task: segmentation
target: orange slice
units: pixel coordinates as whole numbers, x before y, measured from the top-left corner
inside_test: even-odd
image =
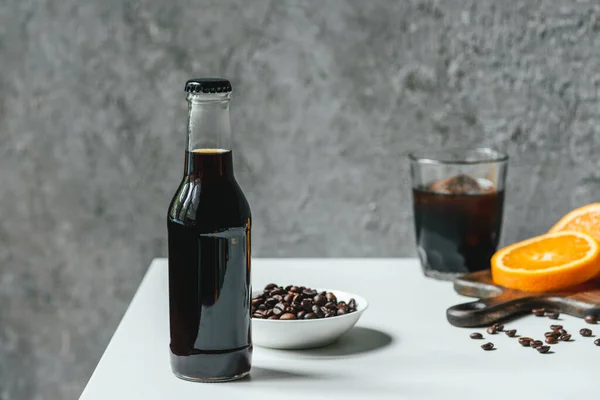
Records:
[[[570,212],[563,217],[551,228],[549,232],[566,231],[564,230],[583,232],[588,234],[595,238],[598,241],[600,241],[600,203],[594,203],[578,208]]]
[[[529,239],[506,247],[496,252],[491,260],[491,268],[493,280],[496,284],[519,290],[533,292],[542,292],[558,290],[585,282],[600,273],[600,246],[596,240],[588,234],[572,231],[550,233]]]

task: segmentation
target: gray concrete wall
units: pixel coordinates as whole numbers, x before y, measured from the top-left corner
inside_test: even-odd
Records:
[[[0,2],[0,328],[0,399],[66,399],[78,397],[152,258],[166,255],[165,211],[182,173],[186,110],[182,85],[190,75],[221,75],[233,79],[235,90],[232,113],[237,175],[254,212],[254,253],[257,257],[302,256],[412,256],[414,252],[406,152],[414,148],[456,146],[495,145],[511,154],[504,242],[518,240],[546,230],[560,215],[575,206],[598,200],[600,193],[600,5],[596,0],[444,1],[272,1],[50,0]]]

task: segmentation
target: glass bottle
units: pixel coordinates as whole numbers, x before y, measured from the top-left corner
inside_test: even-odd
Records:
[[[169,293],[171,366],[175,375],[186,380],[211,382],[239,379],[250,371],[252,350],[250,310],[251,287],[250,280],[250,263],[251,212],[247,201],[234,176],[229,108],[231,85],[228,80],[217,78],[190,79],[185,86],[189,110],[184,175],[169,207],[167,224],[168,230]]]

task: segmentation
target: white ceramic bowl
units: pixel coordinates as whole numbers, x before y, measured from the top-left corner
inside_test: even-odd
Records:
[[[368,306],[367,302],[363,297],[342,291],[327,289],[315,289],[319,292],[325,290],[334,293],[338,301],[348,302],[351,298],[355,299],[357,306],[357,311],[345,315],[328,318],[305,320],[284,320],[252,319],[252,333],[253,343],[259,346],[278,349],[307,349],[325,346],[335,342],[355,325]],[[253,295],[260,294],[257,290]]]

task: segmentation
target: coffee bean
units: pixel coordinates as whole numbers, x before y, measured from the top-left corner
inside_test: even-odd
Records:
[[[349,302],[348,303],[348,309],[351,310],[355,311],[357,306],[354,298],[351,298]]]
[[[551,325],[550,328],[551,330],[556,331],[564,328],[563,327],[562,325]]]
[[[289,285],[285,287],[284,290],[289,292],[291,289],[292,285]]]
[[[280,295],[281,296],[287,294],[287,292],[281,288],[276,288],[272,290],[269,293],[270,296],[273,297],[276,295]]]
[[[273,308],[272,311],[273,309],[273,314],[277,316],[281,315],[282,313],[283,315],[283,311],[279,308]]]
[[[268,318],[269,317],[273,315],[273,309],[268,309],[265,314]]]
[[[317,294],[318,293],[314,290],[310,289],[306,289],[302,292],[304,296],[312,298],[316,296]]]
[[[517,331],[518,330],[513,329],[511,330],[509,330],[505,331],[506,335],[510,337],[514,337],[516,335]]]
[[[328,318],[332,317],[336,315],[334,312],[328,312],[330,311],[326,312],[324,315],[324,318]]]
[[[558,340],[557,338],[553,336],[550,336],[545,339],[545,341],[546,343],[551,344],[555,344],[559,341]]]
[[[329,302],[325,304],[325,307],[332,310],[336,310],[337,308],[335,304],[336,303],[330,302]]]
[[[518,339],[518,341],[521,345],[525,347],[529,347],[531,342],[534,339],[532,339],[528,337],[522,337]]]
[[[558,312],[548,312],[547,314],[546,312],[547,317],[554,320],[558,319],[560,315]]]
[[[270,316],[266,319],[275,320],[279,319],[279,316],[276,315],[272,315]]]
[[[311,299],[304,299],[302,302],[302,306],[305,311],[310,312],[312,311],[312,307],[313,305]]]
[[[295,286],[292,286],[289,290],[292,292],[297,293],[301,292],[300,288],[299,287],[294,285]]]
[[[303,319],[306,313],[306,311],[302,310],[297,312],[297,318],[299,319]]]
[[[304,294],[298,293],[294,295],[293,302],[296,302],[301,303],[305,298]]]
[[[587,322],[589,324],[596,324],[597,322],[597,320],[596,316],[592,315],[586,315],[584,318],[585,322]]]
[[[344,315],[348,313],[343,309],[337,309],[337,311],[336,312],[338,316]]]
[[[548,352],[549,351],[551,347],[543,345],[544,346],[539,346],[537,349],[538,352],[543,354]]]
[[[545,312],[545,309],[543,308],[539,308],[537,309],[533,309],[532,312],[534,315],[539,317],[544,316]]]
[[[600,346],[600,337],[598,340],[597,338],[594,342],[594,343],[596,346]]]
[[[293,307],[289,306],[285,308],[284,312],[289,313],[296,314],[296,310]]]
[[[277,294],[273,296],[272,297],[278,302],[284,301],[283,300],[283,296],[278,294]]]
[[[289,294],[285,295],[283,299],[285,302],[292,303],[294,298],[294,295],[287,293]]]
[[[282,320],[295,320],[296,318],[296,316],[292,313],[286,313],[282,315],[281,315],[279,319]]]
[[[592,330],[585,328],[584,328],[579,331],[579,332],[582,336],[587,337],[593,336],[591,335],[593,334]]]
[[[260,304],[257,308],[258,310],[265,311],[268,309],[267,305],[263,304]]]
[[[276,284],[272,283],[271,283],[267,285],[266,285],[264,289],[269,291],[274,289],[278,287]]]
[[[473,339],[483,339],[483,335],[480,333],[476,332],[471,334],[470,333],[470,338]]]
[[[325,314],[329,313],[330,311],[329,309],[324,306],[323,306],[319,308],[322,310],[321,311]]]
[[[273,307],[279,309],[282,311],[285,311],[286,307],[285,303],[281,302],[278,303]]]
[[[543,342],[539,340],[531,340],[530,343],[530,347],[537,348],[541,346],[543,346]]]
[[[496,330],[493,326],[489,326],[491,327],[488,327],[486,331],[487,331],[488,334],[497,334]]]
[[[493,325],[493,328],[497,331],[503,331],[504,329],[504,325],[502,324],[497,323]]]
[[[314,297],[313,301],[316,305],[320,306],[324,306],[325,305],[327,301],[325,296],[320,294],[319,294]]]
[[[482,349],[486,351],[492,350],[494,348],[494,344],[490,342],[489,342],[482,345],[481,346]]]
[[[314,313],[310,312],[304,315],[304,319],[306,320],[311,319],[316,319],[317,317]]]
[[[265,315],[258,313],[254,313],[253,316],[253,318],[260,319],[266,318],[265,317]]]
[[[559,340],[564,341],[569,341],[571,339],[571,335],[566,333],[564,334],[562,334],[559,338]]]
[[[278,300],[272,297],[270,297],[266,299],[265,304],[269,307],[274,307],[278,302]]]
[[[561,335],[558,332],[554,331],[552,332],[547,332],[543,335],[547,338],[550,337],[554,337],[557,338]]]
[[[319,318],[323,318],[324,316],[324,314],[322,310],[317,305],[313,305],[312,308],[312,312]]]
[[[326,298],[328,302],[333,302],[334,304],[337,303],[337,298],[333,293],[329,292],[326,294]]]

